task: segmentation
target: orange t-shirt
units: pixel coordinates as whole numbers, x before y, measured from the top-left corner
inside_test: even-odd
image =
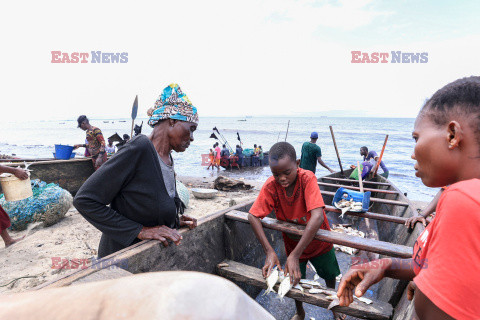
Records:
[[[436,216],[419,237],[414,246],[413,263],[415,275],[414,281],[419,289],[438,307],[453,318],[460,319],[480,319],[480,277],[479,273],[480,267],[480,179],[472,179],[459,182],[447,187],[439,200],[436,212]]]
[[[276,219],[303,225],[306,225],[310,219],[311,215],[310,211],[317,208],[323,208],[325,206],[315,175],[310,171],[298,168],[297,172],[298,176],[292,196],[288,198],[285,188],[278,184],[273,176],[268,179],[263,186],[257,198],[249,212],[253,215],[259,218],[264,218],[275,209]],[[299,259],[304,262],[310,258],[318,256],[327,252],[332,249],[333,244],[314,239],[305,249]],[[283,237],[287,254],[288,256],[299,242],[300,237],[283,233]],[[327,218],[323,210],[324,222],[319,229],[330,230]]]

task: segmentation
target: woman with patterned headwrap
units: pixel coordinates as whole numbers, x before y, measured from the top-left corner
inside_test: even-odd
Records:
[[[148,137],[141,134],[134,137],[86,181],[75,196],[74,205],[85,218],[102,232],[98,253],[99,257],[103,257],[142,240],[153,239],[159,240],[167,247],[169,239],[178,245],[183,239],[176,229],[185,225],[191,229],[196,227],[196,220],[182,214],[184,207],[178,196],[176,189],[174,166],[171,151],[184,152],[194,139],[193,134],[198,124],[198,115],[197,110],[177,84],[172,84],[165,88],[153,107],[147,112],[150,118],[148,124],[154,129]]]

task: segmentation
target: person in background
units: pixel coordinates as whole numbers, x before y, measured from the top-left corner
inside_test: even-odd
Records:
[[[255,143],[254,146],[254,151],[252,157],[252,166],[255,167],[259,165],[259,159],[258,155],[259,153],[259,149]]]
[[[369,152],[367,147],[365,146],[364,146],[360,148],[360,155],[363,156],[363,162],[362,179],[366,179],[365,178],[371,171],[375,166],[379,158],[376,152],[372,150],[372,151]],[[380,175],[388,179],[389,173],[389,172],[386,166],[382,160],[380,163],[380,166],[384,172]]]
[[[221,157],[224,158],[228,158],[230,154],[230,152],[228,148],[227,148],[225,144],[223,144],[221,152]]]
[[[236,160],[239,166],[239,167],[243,167],[244,164],[243,163],[244,156],[243,153],[243,149],[240,145],[236,145],[236,150],[235,155],[237,158],[237,160]]]
[[[300,168],[311,171],[315,174],[317,162],[332,173],[335,173],[331,168],[327,166],[321,158],[322,154],[321,149],[316,143],[318,139],[318,132],[312,132],[310,138],[312,140],[305,142],[302,146],[300,164]]]
[[[178,196],[172,151],[180,153],[185,151],[194,139],[193,134],[197,127],[199,120],[197,110],[177,84],[172,84],[165,88],[153,107],[148,111],[149,119],[148,123],[153,129],[149,137],[141,134],[132,139],[98,170],[91,175],[78,191],[74,199],[73,204],[84,218],[102,232],[98,253],[101,258],[143,240],[158,240],[168,247],[170,240],[179,246],[183,238],[177,229],[184,226],[193,229],[197,224],[196,219],[183,215],[184,205]]]
[[[211,147],[209,154],[209,164],[207,168],[207,171],[211,167],[212,169],[212,171],[215,164],[215,155],[213,150]],[[213,148],[215,148],[215,145],[213,145]]]
[[[7,247],[23,239],[24,238],[12,238],[9,234],[7,230],[11,225],[10,219],[8,215],[0,205],[0,235],[4,242],[6,247]],[[24,180],[28,178],[28,173],[25,169],[11,167],[2,165],[0,165],[0,173],[9,173],[15,175],[19,179]]]
[[[216,144],[215,151],[215,164],[218,170],[220,169],[221,152],[218,141]]]
[[[264,155],[263,151],[262,146],[259,146],[258,149],[258,160],[259,160],[258,162],[259,166],[262,166],[263,158],[264,160]]]
[[[480,319],[480,278],[478,274],[480,258],[480,243],[477,239],[480,230],[480,133],[478,129],[480,125],[480,77],[474,76],[453,81],[436,92],[427,100],[416,118],[412,134],[415,144],[412,156],[416,176],[420,178],[425,186],[433,188],[447,186],[441,194],[436,210],[436,216],[426,227],[414,243],[412,259],[386,258],[353,266],[342,278],[337,293],[340,306],[347,306],[353,302],[353,294],[360,297],[374,284],[386,277],[411,281],[407,293],[408,300],[414,299],[414,313],[411,318],[420,319]]]
[[[107,156],[110,156],[114,154],[115,152],[115,146],[113,144],[112,140],[108,139],[108,144],[105,148],[106,152],[107,152]]]
[[[78,144],[74,145],[74,150],[80,147],[88,148],[88,150],[91,156],[96,170],[107,160],[107,155],[105,149],[105,141],[102,132],[99,128],[95,127],[90,124],[88,118],[84,115],[80,115],[77,120],[78,124],[78,128],[80,128],[86,132],[86,139],[88,142],[88,144]]]

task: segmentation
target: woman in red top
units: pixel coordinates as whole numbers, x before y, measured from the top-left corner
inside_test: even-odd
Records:
[[[371,263],[355,266],[342,278],[337,294],[342,306],[349,305],[353,300],[353,290],[357,296],[363,295],[368,287],[386,277],[415,281],[409,288],[414,289],[415,299],[415,312],[420,319],[480,319],[480,278],[478,274],[480,261],[480,243],[477,238],[480,233],[480,146],[480,76],[460,79],[447,85],[435,93],[425,104],[418,115],[414,126],[413,137],[416,143],[412,158],[416,161],[415,166],[416,174],[427,187],[438,187],[449,185],[441,195],[436,210],[436,216],[416,241],[412,259],[383,259]],[[409,290],[409,299],[413,297],[413,290]]]

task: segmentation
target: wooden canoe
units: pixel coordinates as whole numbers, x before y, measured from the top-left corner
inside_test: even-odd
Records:
[[[57,279],[34,288],[38,290],[46,288],[61,287],[79,283],[119,277],[118,267],[122,269],[121,276],[146,272],[176,270],[197,271],[221,275],[233,281],[251,296],[255,298],[265,286],[260,269],[263,265],[265,256],[248,223],[248,211],[254,202],[248,202],[214,213],[199,220],[198,227],[193,230],[180,229],[183,239],[180,246],[171,245],[167,247],[156,241],[143,241],[96,261],[88,268],[71,272]],[[332,231],[319,230],[316,235],[316,239],[361,250],[359,254],[367,252],[377,257],[387,256],[408,258],[412,255],[414,242],[423,229],[422,224],[417,224],[414,230],[408,230],[403,224],[406,218],[416,214],[410,202],[402,192],[386,179],[379,177],[366,184],[373,189],[393,191],[390,193],[372,192],[372,197],[381,201],[372,202],[368,213],[347,213],[363,225],[369,225],[378,238],[362,238],[340,234]],[[407,282],[390,279],[384,279],[377,285],[375,302],[371,305],[354,302],[350,307],[335,307],[337,311],[359,318],[372,319],[410,319],[414,307],[406,298],[406,288]],[[301,235],[305,227],[274,219],[274,213],[269,217],[262,220],[267,236],[282,262],[286,260],[281,232],[297,235]],[[293,288],[286,296],[308,303],[325,308],[331,303],[321,294],[301,293]],[[331,206],[332,198],[336,187],[320,184],[324,199],[328,218],[331,223],[339,222],[339,210]],[[328,181],[344,187],[357,186],[355,181],[344,181],[339,172],[319,178],[319,182]]]
[[[51,160],[33,161],[19,160],[12,162],[4,163],[4,165],[24,167],[24,161],[28,164],[28,169],[31,170],[31,179],[39,179],[48,183],[55,183],[68,191],[73,195],[77,192],[82,185],[94,171],[93,161],[89,158],[74,158],[67,160]],[[2,192],[0,187],[0,193]]]

